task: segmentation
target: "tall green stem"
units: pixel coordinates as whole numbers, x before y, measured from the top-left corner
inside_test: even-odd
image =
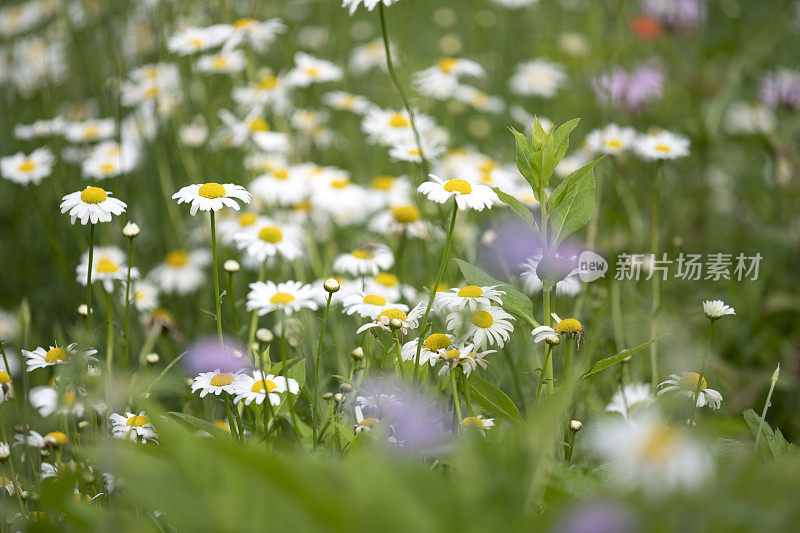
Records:
[[[220,346],[223,347],[222,319],[221,312],[221,308],[219,292],[219,282],[218,275],[217,254],[215,220],[215,212],[210,210],[211,241],[212,239],[212,256],[213,266],[212,264],[214,286],[215,308],[216,315],[217,329]]]
[[[692,395],[692,415],[690,421],[695,422],[697,411],[697,403],[698,397],[703,386],[702,387],[707,360],[709,355],[712,336],[716,320],[710,320],[705,350],[704,354],[701,361],[701,365],[694,391]]]
[[[258,316],[257,311],[258,310],[254,309],[251,314],[251,318],[248,336],[247,347],[248,350],[252,350],[252,347],[254,340],[258,322]],[[263,282],[266,275],[266,258],[261,267],[259,275],[258,281]]]
[[[463,419],[462,417],[458,392],[455,375],[455,368],[450,371],[451,384],[453,396],[453,402],[456,415],[457,419],[454,425],[453,430],[453,434],[457,433],[461,423]]]
[[[91,332],[92,324],[91,293],[93,258],[93,249],[95,225],[94,223],[90,223],[90,232],[88,256],[87,281],[87,303],[86,301],[87,309],[87,329]]]
[[[414,363],[414,370],[412,380],[412,385],[416,383],[417,379],[421,349],[424,341],[422,337],[425,333],[427,328],[429,315],[435,298],[436,292],[441,281],[447,262],[451,247],[456,217],[458,210],[458,205],[454,198],[452,212],[445,247],[439,269],[434,283],[430,290],[430,295],[424,316],[421,325],[420,332],[420,337],[417,343],[417,348]]]
[[[228,295],[230,303],[232,324],[234,335],[238,334],[238,323],[236,305],[236,299],[234,296],[233,272],[228,272]]]
[[[760,420],[756,436],[754,449],[757,453],[760,439],[767,412],[770,405],[772,395],[776,384],[779,378],[780,369],[780,365],[779,363],[772,376],[769,391],[764,406]]]
[[[543,288],[543,320],[542,324],[549,326],[552,322],[550,305],[551,301],[551,285],[546,281]],[[548,394],[552,394],[554,390],[553,375],[553,364],[552,357],[549,357],[551,350],[548,350],[548,355],[546,358],[544,371],[547,382],[547,388]]]
[[[129,360],[129,315],[131,286],[131,273],[133,261],[133,238],[130,238],[127,271],[127,279],[125,297],[124,324],[124,336],[123,359],[123,366],[127,368]]]
[[[656,173],[654,183],[652,212],[651,229],[651,252],[655,261],[659,252],[659,211],[660,189],[660,179],[662,171],[662,165],[659,163]],[[656,315],[660,306],[660,300],[661,296],[660,287],[660,277],[654,272],[652,273],[650,323],[650,339],[655,338],[656,334]],[[658,379],[657,343],[653,342],[650,346],[651,380],[652,391],[656,389]]]
[[[324,336],[328,313],[330,308],[333,293],[329,292],[323,317],[319,338],[315,362],[315,373],[313,395],[312,418],[312,431],[313,447],[316,448],[318,444],[317,439],[317,427],[319,414],[318,409],[319,370]]]
[[[569,378],[570,371],[571,349],[571,338],[567,337],[566,340],[565,352],[564,383],[568,382]]]
[[[107,292],[106,295],[107,317],[107,335],[106,342],[107,348],[106,348],[107,370],[106,381],[110,380],[111,378],[114,350],[114,339],[113,316],[113,305],[112,292]]]

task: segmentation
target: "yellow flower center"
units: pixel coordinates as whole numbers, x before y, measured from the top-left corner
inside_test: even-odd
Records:
[[[289,174],[287,170],[285,169],[278,169],[272,172],[273,177],[279,180],[286,180],[289,178]]]
[[[671,151],[671,147],[667,145],[663,144],[659,144],[654,147],[655,151],[664,152],[669,152]]]
[[[378,295],[370,294],[363,297],[363,303],[371,305],[382,306],[386,305],[386,299]]]
[[[233,26],[238,29],[244,28],[250,25],[254,22],[254,19],[250,18],[239,18],[241,19],[237,19],[234,23]]]
[[[389,123],[391,127],[396,128],[407,128],[411,125],[409,121],[402,113],[394,113],[390,118]]]
[[[85,128],[83,136],[85,140],[89,140],[97,138],[99,135],[99,127],[95,125],[90,125]]]
[[[315,67],[307,67],[303,70],[305,70],[306,74],[312,77],[317,77],[319,74],[319,69]]]
[[[393,287],[395,286],[400,282],[396,275],[389,273],[379,273],[374,278],[375,282],[386,287]]]
[[[458,296],[468,298],[475,298],[479,297],[483,295],[483,291],[479,286],[469,285],[462,288],[458,291]]]
[[[62,348],[57,347],[51,349],[47,351],[45,358],[45,362],[50,364],[54,364],[60,361],[67,361],[69,358],[69,354]]]
[[[228,62],[228,58],[224,56],[220,55],[216,55],[212,60],[212,67],[215,69],[223,69],[227,66]]]
[[[178,268],[182,267],[186,265],[188,261],[188,253],[183,250],[175,250],[168,253],[165,260],[166,264],[171,267]]]
[[[198,38],[195,38],[189,41],[189,45],[195,48],[201,48],[204,44],[202,40]]]
[[[449,74],[456,65],[458,63],[458,59],[454,58],[444,58],[438,62],[438,66],[440,70],[446,74]]]
[[[452,350],[447,350],[444,355],[446,359],[452,360],[453,359],[459,359],[460,357],[460,352],[459,350],[451,349]]]
[[[147,417],[139,415],[135,415],[128,418],[126,424],[128,426],[141,427],[149,423],[149,419]]]
[[[149,86],[144,92],[144,96],[147,98],[153,98],[157,96],[159,92],[159,90],[158,86]]]
[[[350,184],[350,180],[348,179],[336,179],[338,180],[333,180],[331,183],[331,187],[337,189],[343,189],[349,186]]]
[[[257,221],[257,215],[253,213],[244,213],[239,216],[238,221],[240,226],[244,227],[252,225]]]
[[[21,172],[29,172],[33,171],[36,167],[35,163],[30,159],[26,159],[19,165],[18,170]]]
[[[660,461],[666,458],[676,439],[674,433],[665,425],[652,431],[648,436],[641,450],[642,457],[648,460],[655,461]]]
[[[64,400],[65,404],[69,407],[73,407],[75,405],[77,398],[76,394],[74,392],[66,391],[64,394]]]
[[[217,387],[222,387],[228,385],[233,382],[234,378],[233,374],[227,373],[221,373],[215,375],[210,381],[210,385]]]
[[[290,303],[295,300],[295,297],[291,294],[284,292],[277,292],[270,298],[270,302],[274,304],[280,305],[284,305]]]
[[[439,333],[435,333],[430,335],[425,339],[424,343],[424,347],[431,351],[438,351],[446,348],[452,344],[451,339],[445,334]]]
[[[4,384],[10,382],[11,379],[9,374],[8,373],[4,371],[0,371],[0,384]]]
[[[201,186],[198,191],[199,195],[205,198],[212,199],[218,198],[226,195],[225,188],[221,185],[212,181]]]
[[[415,222],[420,219],[420,213],[416,206],[410,205],[405,205],[403,206],[396,206],[391,208],[391,211],[396,221],[403,224]]]
[[[137,301],[141,301],[145,299],[146,295],[146,293],[142,291],[137,291],[136,293],[135,291],[134,299]]]
[[[700,390],[707,388],[707,382],[705,378],[701,379],[699,374],[695,372],[688,372],[681,377],[680,382],[680,387],[688,391],[695,391],[698,385],[698,381],[700,381]]]
[[[214,426],[218,427],[218,428],[230,433],[230,427],[226,421],[222,420],[217,420],[215,421],[214,422]]]
[[[278,78],[271,75],[262,77],[257,87],[262,90],[268,90],[273,89],[277,86],[278,82]]]
[[[372,188],[385,191],[391,190],[393,186],[394,180],[392,176],[387,175],[383,175],[374,178],[372,182]]]
[[[474,427],[479,429],[483,427],[483,422],[477,417],[472,416],[470,417],[465,417],[462,421],[462,427]]]
[[[357,249],[352,252],[353,256],[359,259],[372,259],[375,255],[371,253],[361,249]]]
[[[113,163],[108,162],[101,164],[99,168],[102,172],[107,173],[115,171],[116,167],[117,166]]]
[[[277,385],[273,381],[269,380],[260,380],[255,382],[251,388],[251,392],[264,393],[269,393],[276,389]]]
[[[471,318],[471,322],[476,326],[484,329],[488,328],[492,326],[494,321],[493,317],[488,311],[479,310],[474,313]]]
[[[388,309],[379,314],[379,318],[386,317],[390,320],[396,318],[402,321],[406,321],[407,317],[406,313],[398,309]]]
[[[572,318],[562,320],[556,325],[555,329],[556,333],[560,334],[567,333],[577,333],[582,331],[582,327],[581,323],[577,320]]]
[[[359,422],[359,426],[371,428],[378,420],[377,418],[366,418]]]
[[[618,149],[622,147],[622,143],[620,140],[616,139],[610,139],[612,140],[607,140],[605,143],[607,147],[615,149]]]
[[[54,441],[53,445],[60,446],[66,444],[68,441],[67,435],[62,432],[52,432],[45,435],[46,438],[52,438]]]
[[[268,226],[262,228],[259,232],[258,236],[262,240],[269,243],[276,243],[281,241],[283,237],[281,230],[277,227],[273,226]]]
[[[119,267],[108,258],[103,258],[98,261],[96,268],[98,273],[114,273],[118,271]]]
[[[107,194],[105,190],[99,187],[89,186],[84,189],[81,193],[80,197],[83,202],[91,204],[98,204],[106,200]]]
[[[256,117],[249,122],[248,127],[251,132],[265,132],[270,131],[270,127],[268,122],[264,119],[260,117]]]
[[[462,179],[450,179],[445,183],[444,188],[446,191],[451,192],[462,194],[469,194],[472,192],[472,188],[470,184],[466,181]]]

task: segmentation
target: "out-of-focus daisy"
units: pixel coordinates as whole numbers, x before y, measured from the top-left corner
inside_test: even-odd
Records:
[[[180,141],[185,145],[189,147],[198,147],[204,144],[208,138],[209,131],[205,120],[200,114],[191,120],[191,122],[181,125],[178,132]]]
[[[518,64],[514,74],[509,81],[509,87],[512,93],[528,96],[537,96],[545,98],[550,98],[554,97],[559,88],[565,84],[567,78],[563,65],[542,59],[536,59]]]
[[[285,153],[288,149],[289,144],[287,135],[284,133],[272,131],[268,122],[261,117],[258,108],[250,112],[244,120],[240,120],[227,110],[219,110],[219,116],[230,132],[230,146],[241,146],[245,141],[250,140],[263,151],[270,153]]]
[[[105,179],[130,172],[137,164],[139,157],[139,148],[129,141],[121,145],[112,141],[105,141],[94,147],[82,164],[82,174],[84,178]]]
[[[55,158],[51,151],[47,148],[39,148],[27,155],[21,152],[11,156],[0,158],[0,173],[5,178],[16,183],[24,185],[30,183],[36,185],[51,174],[53,166],[55,162]]]
[[[476,415],[463,418],[461,422],[462,429],[469,429],[473,428],[482,431],[480,432],[485,434],[485,430],[491,428],[495,426],[494,418],[485,418],[481,415]]]
[[[448,138],[446,131],[437,127],[420,132],[421,151],[415,139],[407,138],[390,143],[388,143],[389,151],[389,155],[393,160],[418,163],[421,162],[423,152],[427,158],[437,158],[446,151],[446,145]]]
[[[140,440],[143,444],[150,440],[159,441],[155,429],[149,419],[145,416],[145,412],[141,411],[138,415],[130,412],[126,412],[125,416],[116,413],[112,413],[109,418],[112,425],[112,433],[114,437],[134,441]]]
[[[200,391],[198,395],[202,398],[211,393],[218,396],[223,392],[233,395],[237,393],[233,384],[238,375],[226,372],[222,372],[219,368],[211,372],[201,373],[194,378],[191,388],[192,392]]]
[[[393,301],[402,299],[409,300],[414,300],[416,296],[416,292],[414,288],[410,286],[402,284],[397,276],[388,272],[380,272],[373,277],[360,280],[365,293],[372,294],[377,294],[383,296],[388,300]]]
[[[369,189],[372,194],[381,205],[405,205],[411,202],[411,198],[412,187],[408,177],[404,176],[397,177],[389,175],[379,175],[372,179]]]
[[[492,96],[474,87],[466,85],[460,85],[455,90],[453,95],[456,100],[468,105],[479,111],[497,114],[502,112],[505,108],[505,101],[501,98],[496,96]]]
[[[290,224],[281,224],[268,220],[263,220],[254,227],[249,228],[234,235],[234,239],[240,249],[244,251],[247,257],[252,258],[255,262],[262,263],[268,258],[280,256],[288,261],[292,261],[303,255],[303,233],[300,228]]]
[[[279,310],[287,316],[304,308],[316,310],[318,306],[317,302],[314,298],[315,289],[311,286],[297,281],[288,281],[276,284],[272,281],[251,283],[246,306],[247,311],[257,311],[258,315],[262,316],[274,311]]]
[[[448,315],[446,321],[448,330],[458,333],[465,339],[472,339],[476,347],[482,348],[488,345],[496,345],[501,348],[508,339],[514,328],[511,322],[515,318],[500,307],[487,306],[470,312],[455,312]]]
[[[232,30],[230,26],[222,24],[218,24],[205,28],[188,28],[170,37],[168,41],[167,46],[169,51],[181,55],[187,55],[217,47],[230,37]]]
[[[428,199],[441,204],[445,203],[451,198],[455,198],[459,210],[472,209],[481,211],[485,208],[491,208],[493,204],[499,202],[499,198],[493,190],[488,186],[458,178],[445,181],[433,174],[429,174],[432,181],[425,182],[418,187],[418,192],[426,195]]]
[[[633,147],[635,152],[644,159],[649,160],[662,160],[675,159],[689,155],[690,140],[680,135],[669,132],[665,130],[657,130],[644,135],[639,136],[634,143]]]
[[[11,377],[9,373],[4,370],[0,370],[0,404],[4,403],[4,401],[8,399],[13,397],[13,385]]]
[[[289,85],[297,87],[307,87],[314,83],[320,83],[333,81],[337,81],[342,78],[342,69],[328,61],[320,59],[302,52],[297,52],[294,57],[295,66],[286,76],[286,81]]]
[[[440,292],[436,293],[434,303],[439,309],[445,308],[451,311],[461,310],[467,307],[473,312],[476,308],[497,304],[502,305],[502,299],[503,291],[495,290],[496,286],[491,286],[481,287],[473,285],[469,285],[459,288],[453,288],[446,292]]]
[[[249,185],[254,196],[263,201],[268,205],[278,205],[283,206],[294,205],[306,199],[309,193],[309,188],[306,167],[283,167],[273,169],[260,176]]]
[[[721,300],[712,300],[708,301],[703,301],[703,310],[705,315],[712,320],[716,320],[727,315],[735,315],[735,311],[733,307],[727,305]]]
[[[387,110],[375,108],[367,113],[362,122],[362,128],[369,138],[370,142],[391,146],[398,144],[416,142],[410,116],[406,110]],[[415,123],[419,132],[422,136],[434,129],[435,124],[432,118],[423,114],[415,113]]]
[[[72,343],[65,347],[51,346],[47,349],[39,347],[32,351],[22,350],[22,355],[27,358],[26,362],[28,371],[60,364],[68,363],[71,357],[76,351],[77,343]],[[85,357],[90,357],[96,354],[97,350],[93,349],[89,349],[82,352]]]
[[[438,353],[434,357],[435,363],[443,363],[438,373],[440,377],[448,375],[452,371],[460,368],[462,372],[465,376],[469,376],[478,366],[484,368],[488,365],[484,359],[485,356],[497,352],[493,350],[484,351],[477,349],[474,344],[467,344],[453,347]]]
[[[495,4],[508,8],[513,9],[517,9],[523,7],[532,5],[539,2],[539,0],[490,0]]]
[[[244,42],[248,42],[257,52],[264,52],[279,34],[283,33],[288,29],[279,18],[271,19],[264,21],[259,21],[252,18],[242,18],[237,20],[232,24],[230,34],[224,42],[224,48],[232,48]]]
[[[56,117],[52,119],[37,120],[31,124],[18,124],[14,126],[13,133],[15,138],[23,140],[31,140],[49,137],[60,134],[63,130],[65,123],[63,117]]]
[[[400,204],[388,206],[388,209],[380,211],[371,221],[369,225],[370,230],[386,235],[393,234],[403,234],[422,239],[428,239],[430,235],[427,224],[421,217],[419,209],[414,204]]]
[[[386,55],[384,41],[379,37],[369,42],[352,48],[350,55],[349,66],[350,71],[356,75],[360,75],[370,70],[377,68],[387,71]],[[394,47],[390,45],[390,50],[394,53]]]
[[[333,268],[334,272],[339,273],[348,274],[353,276],[370,275],[375,275],[381,270],[386,270],[391,268],[394,263],[394,256],[387,246],[382,244],[370,243],[349,253],[338,255],[334,261]]]
[[[231,94],[232,98],[242,110],[247,110],[269,108],[277,112],[285,112],[290,106],[288,92],[290,88],[283,77],[275,75],[269,70],[260,71],[255,83],[245,86],[233,88]]]
[[[458,89],[460,77],[465,76],[481,77],[485,76],[485,71],[480,64],[472,60],[449,57],[439,60],[435,65],[418,72],[415,76],[415,85],[418,91],[430,97],[442,99],[452,97],[454,92]]]
[[[603,153],[616,155],[630,148],[635,140],[637,135],[635,129],[628,127],[622,127],[612,123],[601,129],[594,130],[587,135],[586,142],[588,149],[596,153]]]
[[[133,282],[130,297],[137,310],[141,312],[146,312],[151,311],[159,306],[159,289],[155,284],[145,280],[138,280]]]
[[[419,364],[423,364],[427,363],[433,366],[438,356],[453,345],[453,340],[451,336],[443,333],[432,333],[425,338],[420,349]],[[420,339],[416,338],[404,344],[401,350],[401,356],[404,361],[415,361],[418,345]]]
[[[358,114],[363,114],[375,106],[368,99],[362,96],[340,91],[326,93],[322,97],[322,102],[327,105],[335,109],[349,111]]]
[[[299,394],[299,385],[296,380],[282,376],[277,376],[270,374],[266,374],[260,370],[254,370],[252,375],[242,374],[237,375],[232,387],[236,395],[234,402],[244,401],[245,405],[248,405],[254,401],[259,405],[263,404],[264,399],[268,397],[271,405],[276,407],[281,404],[281,394],[288,393],[294,395]]]
[[[66,139],[71,142],[78,143],[92,142],[109,139],[115,135],[116,128],[114,119],[109,118],[105,119],[92,119],[81,122],[72,122],[65,125],[63,132]]]
[[[726,132],[733,135],[762,134],[769,133],[775,129],[775,116],[771,109],[760,103],[754,102],[739,101],[731,104],[726,113],[724,123]]]
[[[723,398],[719,392],[715,390],[707,388],[707,382],[705,377],[701,378],[699,374],[695,372],[684,372],[679,375],[675,374],[671,374],[669,379],[659,384],[660,389],[657,394],[660,396],[667,392],[672,391],[690,398],[697,394],[696,407],[702,407],[707,405],[712,409],[719,409]]]
[[[400,0],[342,0],[342,7],[349,9],[349,13],[352,17],[359,6],[363,5],[368,11],[371,11],[380,3],[387,7]]]
[[[30,431],[29,435],[15,435],[16,440],[25,444],[28,446],[41,449],[53,447],[61,447],[69,443],[67,435],[59,431],[51,432],[43,435],[35,431]]]
[[[401,324],[400,330],[402,335],[406,335],[409,329],[416,329],[425,309],[424,305],[420,303],[407,313],[402,309],[394,307],[381,311],[373,321],[363,325],[357,331],[357,335],[369,329],[380,328],[386,331],[391,331],[390,322],[393,319],[398,319]]]
[[[61,414],[69,414],[78,417],[83,417],[86,411],[86,406],[77,392],[69,389],[63,392],[63,404],[59,406],[59,392],[51,386],[41,386],[32,388],[29,392],[29,400],[31,404],[39,413],[43,417],[47,417],[54,413]],[[85,390],[81,395],[85,396]]]
[[[408,311],[408,306],[399,303],[389,302],[385,297],[374,294],[359,293],[348,296],[343,300],[344,308],[344,312],[349,315],[357,314],[362,317],[374,320],[386,311],[393,310]]]
[[[356,420],[356,424],[354,427],[354,433],[357,435],[363,432],[367,433],[371,431],[373,427],[380,419],[375,417],[365,417],[362,410],[361,406],[357,405],[354,407],[354,411]]]
[[[537,273],[538,266],[542,259],[542,254],[539,253],[527,259],[526,263],[522,265],[523,270],[520,277],[524,290],[529,294],[534,294],[540,292],[543,288],[543,284]],[[575,268],[566,273],[565,277],[556,283],[555,287],[557,296],[574,296],[580,292],[581,284],[579,268]]]
[[[115,282],[125,282],[127,279],[127,255],[117,247],[110,246],[108,247],[95,247],[92,268],[92,282],[102,282],[104,288],[107,293],[113,292]],[[88,260],[89,252],[87,251],[81,257],[81,261],[77,268],[77,281],[85,286],[87,281]],[[132,266],[131,273],[131,278],[136,279],[139,275],[138,269]]]
[[[553,328],[547,325],[540,326],[531,331],[534,338],[535,343],[546,341],[553,336],[562,337],[560,336],[575,337],[579,347],[582,340],[584,332],[582,324],[576,319],[572,318],[561,319],[557,314],[551,312],[551,316],[556,323],[556,327]]]
[[[227,206],[239,210],[238,200],[246,204],[250,203],[251,195],[244,187],[230,183],[222,184],[209,182],[204,184],[194,184],[182,188],[171,197],[178,200],[178,204],[185,203],[191,203],[190,215],[195,215],[198,210],[215,212]]]
[[[126,211],[126,204],[115,198],[110,198],[111,192],[95,186],[88,186],[83,190],[65,195],[60,206],[61,213],[68,213],[73,225],[78,218],[82,225],[111,221],[113,215],[118,215]]]
[[[158,266],[148,274],[148,279],[160,288],[164,293],[175,293],[179,295],[190,294],[199,288],[205,281],[205,268],[210,264],[211,258],[210,251],[203,249],[188,251],[179,248],[168,253],[163,263]]]
[[[606,411],[620,413],[626,420],[630,420],[655,402],[655,398],[652,393],[650,384],[642,383],[629,383],[615,393],[612,397],[610,402],[606,407]]]
[[[201,56],[196,63],[197,70],[201,72],[213,74],[231,74],[241,72],[246,67],[246,58],[243,51],[237,49],[231,50],[224,49],[216,53]]]

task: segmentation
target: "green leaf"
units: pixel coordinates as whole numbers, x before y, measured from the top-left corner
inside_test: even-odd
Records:
[[[561,203],[555,203],[550,215],[550,229],[553,246],[556,247],[567,238],[582,228],[589,220],[594,213],[595,205],[595,192],[596,186],[593,172],[591,166],[587,171],[576,177],[566,188]]]
[[[512,422],[518,422],[521,418],[520,412],[514,403],[503,391],[474,373],[472,373],[468,380],[472,400],[484,409],[491,414]]]
[[[533,317],[533,308],[531,300],[523,293],[519,289],[508,283],[504,283],[496,279],[481,269],[459,259],[455,259],[465,279],[472,285],[485,286],[492,286],[496,285],[498,290],[503,291],[502,302],[502,306],[506,311],[523,319],[533,327],[539,327],[540,325]]]
[[[580,379],[584,380],[595,374],[604,370],[620,362],[624,359],[640,351],[658,339],[651,339],[635,347],[626,349],[614,355],[596,362],[591,368],[591,369],[582,375]]]
[[[556,129],[553,135],[555,146],[555,157],[559,163],[565,155],[569,146],[569,137],[571,133],[577,126],[580,121],[580,118],[576,118],[566,122]]]
[[[531,165],[531,161],[533,158],[533,151],[529,139],[523,134],[517,131],[513,128],[509,128],[515,138],[515,151],[517,168],[529,184],[537,198],[540,202],[542,200],[538,198],[539,190],[539,182],[535,173]]]
[[[232,437],[231,433],[227,432],[211,423],[207,421],[185,413],[175,412],[169,412],[169,414],[198,429],[204,431],[217,438],[222,438],[231,439]]]
[[[501,200],[505,203],[533,229],[533,230],[538,231],[537,225],[533,215],[529,208],[516,198],[502,191],[497,187],[492,187],[492,188]]]
[[[779,429],[772,429],[769,424],[765,421],[761,430],[762,434],[762,438],[759,443],[758,454],[767,459],[776,459],[796,449],[795,445],[787,441]],[[747,409],[742,414],[748,426],[754,437],[756,437],[761,418],[753,409]]]
[[[565,198],[584,176],[588,172],[593,169],[595,165],[599,163],[605,156],[601,156],[569,174],[552,192],[548,200],[548,210],[551,211],[561,203],[563,202]]]

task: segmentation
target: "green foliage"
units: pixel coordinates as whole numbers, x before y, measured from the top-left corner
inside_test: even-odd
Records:
[[[521,418],[520,412],[514,403],[504,392],[475,373],[473,373],[468,380],[472,399],[492,416],[497,416],[502,418],[511,422],[519,422]]]
[[[762,435],[760,440],[758,453],[762,458],[774,460],[787,454],[797,452],[797,446],[787,441],[779,429],[773,429],[765,421],[761,430]],[[757,436],[758,429],[761,418],[759,414],[752,409],[748,409],[742,412],[743,417],[754,437]]]
[[[528,297],[513,285],[499,281],[481,269],[459,259],[455,259],[465,279],[471,284],[481,286],[497,286],[497,290],[503,291],[502,301],[503,307],[506,311],[523,319],[534,327],[540,326],[533,317],[532,303]]]
[[[626,349],[612,356],[597,361],[587,372],[582,375],[581,379],[587,379],[595,374],[608,368],[637,353],[658,339],[651,339],[635,347]]]

